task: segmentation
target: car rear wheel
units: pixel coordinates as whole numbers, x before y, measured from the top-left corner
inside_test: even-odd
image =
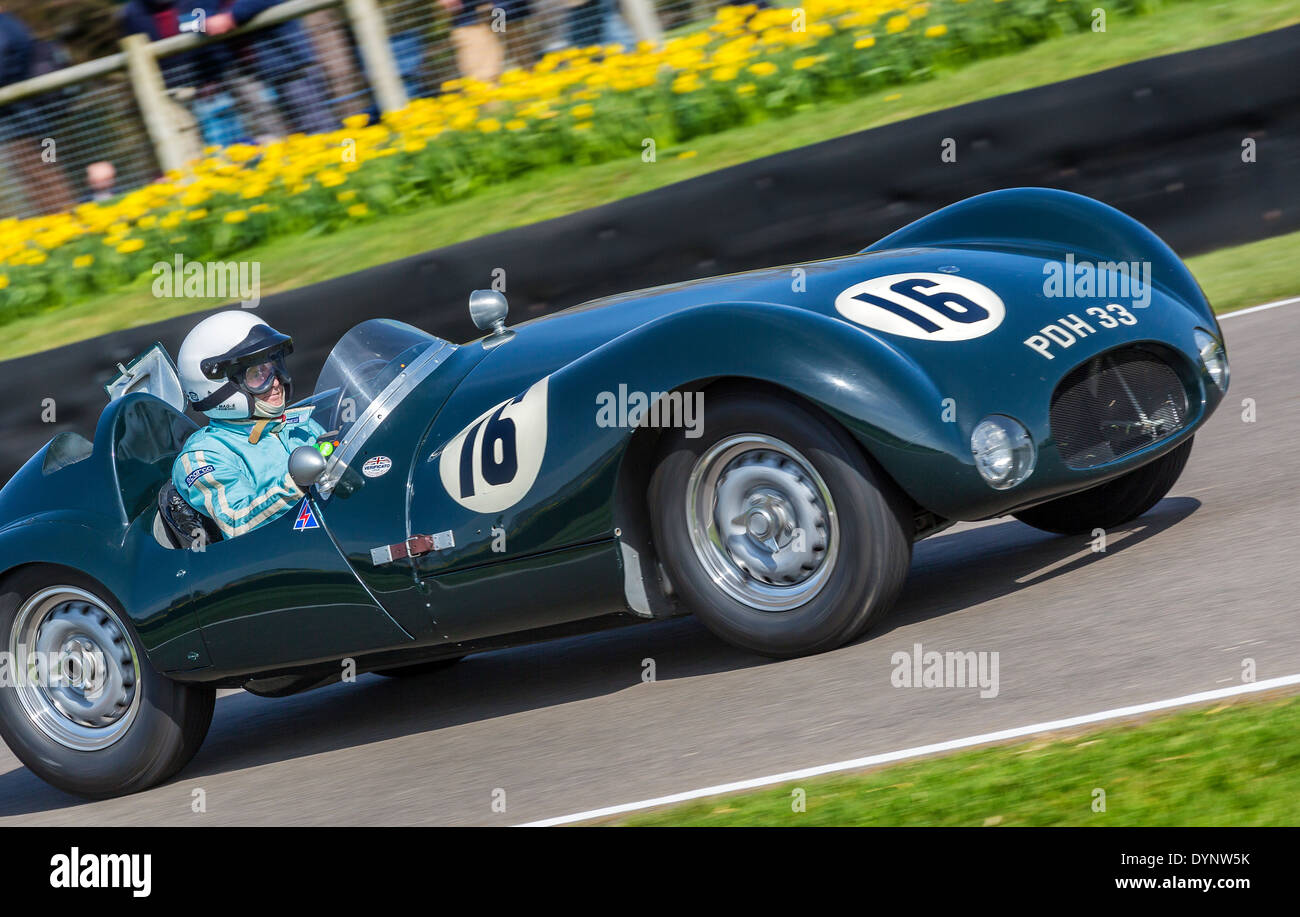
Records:
[[[165,781],[188,763],[204,739],[214,711],[215,690],[174,683],[151,667],[121,608],[97,583],[67,568],[39,567],[23,569],[0,584],[0,631],[9,655],[11,685],[0,691],[0,734],[18,759],[45,781],[66,792],[89,798],[105,798],[132,793]]]
[[[649,506],[655,547],[676,592],[708,627],[729,643],[769,656],[794,656],[830,650],[858,636],[887,611],[899,593],[910,563],[911,515],[895,486],[833,421],[784,396],[729,392],[707,398],[704,437],[688,438],[682,430],[666,431],[649,490]]]
[[[1089,534],[1095,529],[1111,528],[1133,520],[1149,510],[1165,496],[1180,476],[1191,452],[1193,440],[1189,438],[1185,443],[1156,460],[1097,487],[1056,499],[1015,513],[1015,518],[1039,529],[1058,534]]]

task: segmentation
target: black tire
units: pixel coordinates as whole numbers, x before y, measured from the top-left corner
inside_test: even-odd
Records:
[[[214,711],[216,690],[186,685],[165,678],[150,665],[121,606],[99,583],[71,569],[45,565],[21,569],[0,582],[0,640],[6,649],[20,609],[28,600],[47,588],[56,586],[80,588],[113,612],[124,626],[119,631],[134,653],[135,690],[140,700],[129,725],[111,745],[91,751],[72,748],[54,739],[34,723],[15,688],[0,689],[0,735],[18,759],[43,780],[66,792],[90,799],[110,798],[141,791],[171,778],[191,760],[206,736]]]
[[[404,678],[417,677],[445,670],[464,660],[465,656],[455,657],[379,670],[375,670],[374,674],[392,678]]]
[[[717,636],[739,647],[772,657],[788,657],[828,651],[860,635],[887,612],[899,594],[910,564],[912,524],[911,507],[892,482],[833,420],[785,394],[710,389],[706,394],[705,434],[691,439],[680,428],[664,432],[649,489],[648,504],[655,548],[679,597]],[[793,448],[820,476],[833,503],[838,529],[838,551],[831,561],[828,537],[820,566],[831,562],[818,591],[796,605],[775,610],[759,608],[728,593],[710,574],[705,553],[692,543],[688,517],[718,516],[722,486],[735,462],[720,469],[717,494],[700,499],[700,507],[710,501],[713,508],[692,513],[687,507],[690,476],[703,457],[728,454],[716,450],[745,435],[765,435]],[[756,578],[746,572],[740,576],[741,589]],[[774,468],[787,467],[777,459]]]
[[[1014,517],[1034,527],[1051,533],[1068,535],[1089,534],[1096,528],[1106,529],[1124,524],[1144,514],[1163,498],[1178,480],[1190,456],[1193,441],[1190,437],[1186,442],[1156,460],[1097,487],[1050,501],[1016,513]]]

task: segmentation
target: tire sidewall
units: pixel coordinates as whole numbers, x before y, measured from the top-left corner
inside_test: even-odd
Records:
[[[900,550],[910,559],[910,533],[905,533],[898,500],[851,439],[835,426],[793,401],[778,397],[729,394],[711,400],[706,436],[688,440],[681,430],[666,431],[660,449],[660,459],[651,481],[650,508],[658,555],[667,567],[673,585],[705,625],[728,642],[768,655],[785,656],[819,652],[839,645],[863,629],[874,615],[892,603],[901,584],[895,570]],[[697,558],[690,539],[685,487],[696,461],[716,443],[734,435],[761,433],[782,441],[800,453],[822,477],[833,502],[840,532],[835,568],[820,591],[805,604],[787,611],[763,611],[751,607],[718,590]]]
[[[1058,498],[1013,514],[1017,519],[1036,528],[1056,534],[1073,535],[1087,534],[1097,529],[1107,529],[1126,524],[1148,511],[1167,495],[1181,475],[1191,454],[1194,438],[1189,438],[1183,443],[1156,459],[1099,486]]]

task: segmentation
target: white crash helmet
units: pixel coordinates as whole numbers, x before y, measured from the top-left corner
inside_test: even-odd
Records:
[[[191,330],[180,347],[177,368],[187,399],[192,407],[213,419],[230,420],[248,419],[254,415],[255,399],[270,390],[277,376],[285,389],[285,404],[290,403],[291,379],[285,367],[284,357],[293,351],[292,338],[279,332],[248,311],[230,310],[207,317]]]

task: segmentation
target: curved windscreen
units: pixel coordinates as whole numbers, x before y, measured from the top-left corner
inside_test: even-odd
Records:
[[[308,401],[316,406],[314,417],[328,431],[338,431],[339,437],[345,436],[349,427],[366,414],[369,407],[415,360],[431,348],[447,347],[447,342],[410,325],[389,319],[374,319],[359,324],[342,337],[331,352],[320,373],[315,392]]]

